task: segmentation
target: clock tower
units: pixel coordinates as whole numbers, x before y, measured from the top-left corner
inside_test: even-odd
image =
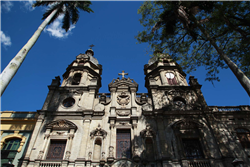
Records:
[[[186,75],[181,68],[177,63],[173,61],[169,55],[162,55],[160,56],[151,58],[148,63],[144,67],[144,74],[146,75],[145,80],[145,85],[148,90],[148,94],[152,96],[153,103],[153,107],[157,113],[165,112],[169,110],[185,110],[206,108],[207,105],[203,96],[200,90],[201,86],[193,76],[189,76],[189,86],[186,79]]]

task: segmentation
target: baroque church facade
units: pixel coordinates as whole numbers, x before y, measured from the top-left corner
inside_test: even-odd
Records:
[[[186,79],[186,75],[178,64],[174,62],[168,57],[153,58],[144,66],[145,80],[145,85],[148,90],[148,93],[137,93],[138,85],[135,80],[130,78],[122,71],[120,78],[115,79],[108,85],[110,93],[100,93],[102,68],[95,57],[92,49],[88,49],[85,54],[79,54],[73,62],[68,66],[61,82],[59,76],[52,80],[47,97],[41,110],[37,111],[39,115],[26,153],[20,160],[23,167],[100,167],[104,166],[121,167],[217,167],[250,166],[250,106],[232,106],[228,107],[208,106],[201,91],[201,86],[193,76],[189,76],[189,84]]]

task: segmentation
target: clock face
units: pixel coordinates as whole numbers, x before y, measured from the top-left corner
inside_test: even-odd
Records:
[[[174,74],[169,72],[167,74],[166,72],[166,77],[169,79],[173,79],[174,78]]]

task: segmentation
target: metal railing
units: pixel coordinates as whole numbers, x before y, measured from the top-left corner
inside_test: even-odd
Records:
[[[188,167],[211,167],[211,165],[209,161],[207,160],[194,160],[192,161],[188,161]]]
[[[209,106],[209,108],[216,112],[216,111],[223,112],[228,112],[243,111],[250,111],[250,106],[246,106],[248,105],[244,106]]]

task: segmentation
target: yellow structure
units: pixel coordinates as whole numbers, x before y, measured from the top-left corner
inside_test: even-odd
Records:
[[[14,166],[19,166],[18,161],[21,157],[22,159],[24,155],[34,128],[37,120],[37,113],[35,112],[22,112],[8,111],[5,111],[1,112],[1,144],[1,164],[11,162]]]

